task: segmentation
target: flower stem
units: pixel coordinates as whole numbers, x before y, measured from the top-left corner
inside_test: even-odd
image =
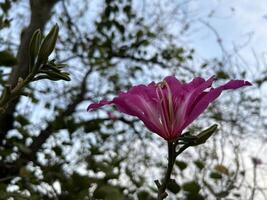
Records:
[[[170,179],[171,174],[174,164],[176,158],[175,147],[174,143],[172,142],[168,142],[168,165],[166,173],[164,178],[161,184],[159,185],[158,186],[158,195],[157,199],[160,200],[162,200],[166,198],[168,194],[166,192],[167,185]]]
[[[181,147],[180,148],[176,153],[176,150],[177,142],[169,141],[168,142],[168,164],[166,172],[163,180],[161,184],[158,180],[156,181],[155,182],[158,188],[158,191],[157,200],[164,200],[168,195],[166,191],[168,183],[169,183],[171,176],[171,175],[176,158],[179,155],[190,146],[186,144]]]

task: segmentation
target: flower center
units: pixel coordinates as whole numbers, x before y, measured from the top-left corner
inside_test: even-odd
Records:
[[[156,90],[157,96],[159,100],[160,104],[161,117],[161,121],[165,129],[168,130],[168,131],[170,135],[173,129],[174,116],[173,101],[172,94],[170,88],[168,84],[164,79],[163,81],[158,83],[157,86]]]

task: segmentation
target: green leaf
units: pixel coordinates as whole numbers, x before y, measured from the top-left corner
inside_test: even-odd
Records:
[[[241,197],[240,193],[234,193],[232,194],[236,197]]]
[[[220,79],[229,79],[230,78],[228,74],[226,72],[222,71],[218,71],[216,75],[217,78]]]
[[[102,185],[104,186],[99,186],[94,192],[94,198],[108,200],[116,200],[123,199],[123,195],[121,193],[119,189],[114,186],[108,185]]]
[[[66,127],[69,133],[73,133],[74,132],[79,128],[77,122],[76,124],[73,118],[69,119],[68,119],[66,123]]]
[[[205,200],[207,199],[202,196],[203,195],[197,194],[193,194],[191,193],[186,196],[186,200]]]
[[[208,63],[203,63],[200,67],[202,68],[206,68],[208,65]]]
[[[0,51],[0,66],[13,66],[17,64],[17,60],[15,56],[13,56],[13,55],[10,51],[6,50],[2,51]]]
[[[201,160],[197,160],[195,161],[194,162],[194,163],[199,170],[202,170],[205,166],[204,162],[200,161]]]
[[[62,154],[62,148],[58,146],[54,146],[56,147],[53,147],[53,151],[55,152],[57,156],[61,156]]]
[[[123,34],[125,31],[125,27],[118,22],[114,20],[115,21],[113,21],[115,25],[121,34]]]
[[[43,71],[41,72],[46,73],[51,80],[62,80],[69,81],[71,80],[69,76],[69,73],[65,72],[48,71],[47,71]]]
[[[218,193],[217,192],[216,196],[221,199],[222,198],[224,198],[228,196],[229,195],[229,191],[223,191]]]
[[[176,194],[180,191],[181,187],[179,185],[174,179],[170,179],[170,180],[167,185],[167,189],[173,193]]]
[[[85,122],[84,127],[84,131],[88,133],[88,132],[92,132],[100,129],[100,124],[101,126],[102,120],[100,119],[94,119],[96,120],[91,120],[87,122]]]
[[[44,39],[41,45],[39,52],[38,59],[39,63],[46,63],[50,54],[51,54],[55,47],[57,38],[58,36],[59,28],[57,24],[50,30],[50,32],[48,34]]]
[[[20,151],[26,154],[30,154],[31,153],[31,149],[29,148],[25,145],[21,143],[17,143],[17,145],[16,145],[19,149]]]
[[[195,194],[197,194],[200,190],[201,189],[198,183],[194,181],[190,181],[192,182],[188,182],[184,183],[182,187],[184,191]]]
[[[208,128],[204,130],[199,134],[195,137],[197,138],[193,140],[190,144],[190,146],[196,146],[202,144],[204,144],[212,135],[217,130],[218,126],[219,125],[215,124],[213,125]]]
[[[36,58],[38,54],[40,48],[41,40],[42,38],[40,29],[39,29],[37,30],[36,30],[33,34],[31,39],[29,49],[30,47],[30,69],[32,69],[35,63]]]
[[[210,178],[214,179],[218,180],[216,179],[221,179],[222,177],[223,176],[219,173],[215,172],[211,172],[210,174]]]
[[[73,185],[77,185],[78,186],[79,184],[79,188],[88,188],[90,184],[90,182],[89,177],[85,176],[83,176],[77,173],[73,173],[72,175]]]
[[[152,199],[149,193],[149,192],[143,190],[143,191],[138,192],[137,196],[138,198],[138,200],[148,200]]]
[[[176,164],[180,170],[183,170],[187,168],[187,163],[186,163],[182,161],[176,160],[175,162],[175,166]]]
[[[5,2],[1,2],[0,5],[1,8],[4,13],[7,13],[11,7],[11,2],[6,0]]]
[[[123,10],[128,16],[131,12],[131,6],[130,5],[126,5],[123,9]]]
[[[21,115],[17,115],[19,116],[16,116],[16,121],[19,122],[22,127],[28,125],[30,123],[28,119],[25,117]]]

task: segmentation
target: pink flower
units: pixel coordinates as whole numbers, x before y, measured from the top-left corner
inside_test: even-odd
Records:
[[[203,78],[198,77],[194,78],[190,83],[182,83],[173,76],[168,76],[161,82],[157,84],[153,82],[148,85],[138,85],[133,87],[127,92],[122,92],[111,101],[103,100],[98,103],[89,104],[88,111],[93,110],[108,104],[114,104],[119,111],[139,118],[149,130],[157,134],[166,140],[173,140],[180,136],[183,130],[199,116],[208,106],[212,102],[221,94],[223,90],[234,89],[251,85],[248,81],[240,80],[232,80],[225,84],[216,88],[211,87],[214,80],[214,77],[209,78],[206,82]]]

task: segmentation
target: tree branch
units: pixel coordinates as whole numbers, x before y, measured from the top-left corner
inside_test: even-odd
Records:
[[[11,88],[15,87],[18,81],[19,77],[25,78],[29,72],[28,65],[29,67],[29,53],[28,49],[30,40],[32,35],[35,30],[39,29],[43,30],[45,25],[51,17],[51,11],[54,6],[59,0],[30,0],[31,16],[30,22],[27,28],[24,29],[21,34],[21,42],[17,53],[18,65],[13,67],[11,73],[9,77],[8,84]],[[5,113],[0,115],[0,145],[2,145],[3,141],[9,130],[13,128],[14,119],[14,115],[16,108],[16,106],[21,98],[19,97],[9,103]]]

